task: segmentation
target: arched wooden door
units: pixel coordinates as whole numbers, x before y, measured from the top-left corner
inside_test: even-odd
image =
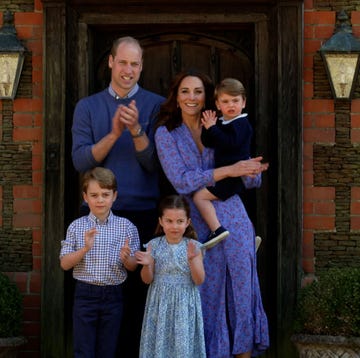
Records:
[[[144,50],[144,64],[139,84],[144,88],[166,96],[170,82],[174,75],[180,71],[191,68],[195,68],[209,75],[215,83],[226,77],[233,77],[239,79],[244,85],[247,91],[247,104],[245,112],[249,113],[250,121],[254,129],[253,145],[253,153],[257,155],[256,148],[257,135],[261,136],[262,132],[257,130],[255,102],[254,43],[254,28],[250,25],[243,25],[235,31],[215,29],[202,33],[195,27],[184,32],[179,31],[169,32],[159,32],[143,35],[143,31],[117,32],[104,32],[98,28],[93,30],[90,37],[91,43],[89,49],[91,56],[89,71],[89,94],[99,91],[107,87],[110,81],[110,71],[108,67],[108,58],[113,40],[118,37],[130,35],[138,38]],[[244,198],[246,207],[258,233],[264,231],[257,227],[256,189],[249,191]],[[68,207],[75,204],[73,212],[77,211],[78,202],[74,201],[74,195],[68,197],[69,202]],[[269,281],[269,271],[260,273],[260,280],[264,282]],[[265,301],[269,301],[268,293],[264,291]],[[71,293],[67,299],[71,300]]]
[[[242,81],[248,92],[248,101],[247,111],[252,112],[254,87],[254,42],[248,40],[254,37],[252,26],[248,26],[241,30],[227,32],[215,30],[204,33],[197,32],[195,27],[193,32],[189,31],[183,32],[170,32],[149,34],[145,36],[140,33],[132,32],[131,35],[139,39],[144,50],[144,65],[140,81],[141,85],[147,89],[166,96],[169,84],[174,75],[183,69],[195,68],[209,75],[215,83],[226,77],[234,77]],[[105,34],[97,31],[93,36],[94,70],[96,74],[93,91],[101,90],[109,84],[110,76],[108,65],[108,56],[112,40],[118,37],[129,35],[129,32],[112,34]]]
[[[46,159],[44,187],[44,219],[42,281],[42,348],[44,357],[71,357],[71,316],[66,314],[54,324],[47,319],[55,312],[71,312],[71,298],[67,299],[70,289],[58,264],[59,247],[69,223],[76,216],[80,198],[76,173],[71,162],[71,129],[74,106],[80,98],[108,86],[107,57],[113,40],[119,36],[130,35],[139,39],[145,50],[141,83],[145,88],[165,95],[172,75],[184,68],[195,67],[207,73],[217,82],[224,77],[236,77],[243,81],[248,91],[247,109],[254,129],[253,154],[264,154],[270,165],[261,189],[252,193],[250,214],[258,233],[265,238],[258,255],[259,271],[265,306],[269,318],[272,340],[271,349],[264,356],[274,358],[292,357],[293,348],[289,338],[300,274],[299,266],[302,232],[301,210],[302,196],[302,48],[303,0],[289,1],[272,0],[184,1],[140,1],[124,0],[120,6],[117,0],[96,1],[92,0],[42,0],[44,11],[44,115],[46,122],[44,133],[44,144]]]
[[[253,156],[259,154],[256,142],[268,134],[262,129],[257,128],[257,111],[255,104],[259,102],[255,99],[256,88],[254,64],[255,64],[255,56],[254,27],[250,24],[236,24],[236,29],[226,29],[214,28],[203,34],[195,25],[183,32],[179,31],[157,31],[143,36],[144,31],[104,32],[100,29],[94,29],[90,37],[93,69],[90,68],[90,92],[97,92],[108,86],[110,81],[110,71],[108,67],[108,58],[113,39],[118,37],[131,35],[139,40],[144,50],[144,65],[139,84],[144,88],[166,96],[170,82],[174,75],[180,71],[191,68],[195,68],[209,75],[215,83],[226,77],[233,77],[239,79],[244,85],[247,91],[247,104],[245,110],[249,114],[249,118],[254,130],[252,145]],[[262,199],[256,198],[258,190],[254,189],[248,191],[243,197],[249,215],[254,224],[257,233],[264,234],[268,219],[266,209],[259,214],[257,206],[262,205]],[[273,290],[268,283],[272,281],[275,273],[270,270],[261,270],[262,267],[267,267],[269,258],[258,255],[259,265],[259,275],[262,287],[264,303],[268,311],[274,311]],[[265,213],[265,219],[257,225],[257,218]]]
[[[255,74],[254,65],[255,61],[254,28],[251,24],[237,24],[235,29],[210,28],[206,33],[200,32],[198,26],[192,26],[184,31],[158,31],[144,35],[144,31],[140,29],[125,32],[119,31],[113,32],[103,28],[92,28],[89,37],[90,44],[89,49],[90,57],[89,64],[89,85],[88,94],[97,92],[107,87],[110,81],[110,71],[108,67],[108,58],[113,40],[122,36],[133,36],[139,40],[144,50],[144,65],[139,84],[146,89],[156,92],[166,97],[171,80],[177,72],[191,68],[195,68],[209,75],[215,83],[226,77],[233,77],[239,79],[244,85],[247,91],[247,104],[244,111],[249,113],[249,118],[254,130],[254,134],[252,144],[253,154],[258,155],[256,143],[259,137],[267,135],[263,131],[257,129],[257,111],[255,107],[256,100],[255,95]],[[244,199],[248,212],[258,232],[265,232],[257,226],[257,220],[256,189],[247,191]],[[75,201],[73,193],[66,198],[69,202],[68,207],[73,207],[71,216],[76,216],[79,202]],[[268,273],[260,274],[260,280],[265,282],[269,281]],[[68,222],[72,221],[75,217],[68,217]],[[80,199],[80,193],[76,194]]]

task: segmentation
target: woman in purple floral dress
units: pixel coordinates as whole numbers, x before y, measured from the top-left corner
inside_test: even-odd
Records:
[[[204,262],[206,277],[205,282],[200,287],[204,324],[207,358],[247,358],[258,355],[268,348],[269,342],[267,318],[263,308],[256,267],[255,231],[239,196],[235,195],[225,201],[213,201],[219,220],[230,232],[229,236],[214,247],[206,251]],[[261,172],[267,169],[267,164],[261,164],[261,157],[239,162],[233,165],[214,169],[213,150],[203,146],[200,139],[201,129],[201,116],[203,109],[212,109],[213,86],[208,77],[200,73],[192,71],[178,74],[170,87],[169,95],[161,109],[155,137],[158,155],[165,174],[177,192],[186,196],[191,204],[192,221],[199,237],[199,242],[204,242],[209,234],[209,230],[192,201],[192,193],[227,177],[242,176],[246,187],[259,187],[261,183]]]

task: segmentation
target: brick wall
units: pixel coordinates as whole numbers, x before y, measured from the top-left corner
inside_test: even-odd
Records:
[[[15,100],[0,100],[0,165],[1,169],[0,188],[0,261],[1,271],[6,272],[12,280],[16,282],[24,297],[24,316],[23,333],[26,337],[28,342],[22,349],[20,357],[40,357],[40,351],[41,251],[43,205],[42,201],[43,191],[43,136],[42,101],[43,25],[42,3],[38,0],[25,0],[19,1],[3,0],[0,4],[0,24],[3,24],[3,13],[7,9],[14,13],[14,23],[18,38],[26,49],[24,65],[18,90]]]
[[[359,118],[360,98],[358,85],[352,103],[340,103],[332,99],[331,91],[322,60],[318,51],[324,42],[334,34],[336,13],[341,10],[346,10],[350,18],[354,37],[360,37],[360,7],[357,1],[304,1],[304,89],[303,146],[303,248],[302,264],[304,271],[310,279],[318,271],[330,266],[360,266],[360,195],[358,174],[360,162],[359,143],[360,135],[359,128],[360,122]]]

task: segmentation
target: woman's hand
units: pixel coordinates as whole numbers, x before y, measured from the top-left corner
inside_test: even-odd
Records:
[[[260,156],[259,157],[253,158],[246,160],[239,161],[232,165],[231,167],[230,174],[229,176],[233,177],[246,176],[254,177],[261,173],[262,172],[267,170],[269,166],[269,163],[261,163],[261,160],[264,158]]]
[[[223,179],[230,177],[235,177],[248,176],[254,178],[260,173],[267,170],[269,165],[268,163],[260,163],[263,157],[259,156],[259,157],[239,161],[232,165],[225,166],[213,169],[213,178],[215,182],[217,182]]]

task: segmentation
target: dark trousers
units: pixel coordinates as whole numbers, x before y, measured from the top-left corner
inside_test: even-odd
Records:
[[[117,344],[117,339],[120,329],[123,311],[123,292],[122,285],[106,286],[97,286],[77,281],[75,288],[73,315],[74,358],[111,358],[115,357]]]
[[[142,324],[146,299],[148,285],[143,283],[140,276],[141,265],[133,272],[128,272],[128,277],[122,285],[124,297],[124,312],[118,341],[117,358],[138,358]],[[152,210],[137,211],[119,210],[112,210],[115,215],[127,218],[137,227],[140,239],[141,250],[144,250],[143,244],[147,242],[154,237],[154,233],[158,222],[158,213],[156,208]],[[82,206],[80,209],[80,215],[87,215],[89,211],[88,207]]]

